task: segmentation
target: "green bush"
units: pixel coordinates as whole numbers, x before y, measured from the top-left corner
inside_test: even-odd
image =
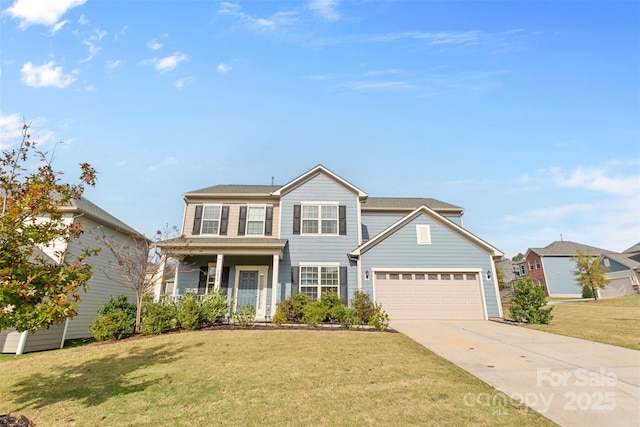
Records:
[[[329,310],[329,317],[333,320],[341,324],[345,328],[349,328],[354,325],[360,323],[360,319],[356,315],[355,309],[347,307],[341,304],[333,307]]]
[[[374,309],[374,313],[369,320],[367,324],[374,327],[380,331],[384,331],[388,328],[390,321],[388,314],[383,310],[380,304],[376,303]]]
[[[302,319],[304,306],[308,303],[308,297],[304,294],[295,294],[277,303],[277,308],[276,313],[274,316],[274,320],[277,315],[279,319],[286,319],[281,323],[292,322],[300,322]]]
[[[277,310],[273,317],[271,321],[275,324],[280,325],[287,323],[287,319],[283,311]]]
[[[237,325],[246,327],[251,326],[255,323],[256,314],[255,307],[250,304],[242,305],[237,307],[232,316],[233,322]]]
[[[180,299],[176,306],[176,318],[180,326],[185,329],[193,330],[199,327],[202,320],[202,304],[197,294],[190,292],[186,292]]]
[[[177,327],[176,310],[176,304],[168,298],[162,298],[157,303],[147,298],[143,303],[143,314],[140,331],[143,334],[160,334],[169,330]]]
[[[304,306],[303,311],[302,322],[306,324],[313,325],[317,325],[322,323],[326,321],[329,315],[329,311],[326,305],[320,300],[314,301],[308,303]]]
[[[208,323],[218,323],[229,311],[229,304],[225,295],[223,295],[221,289],[204,296],[202,303],[202,321]]]
[[[532,279],[527,276],[515,283],[509,310],[511,317],[518,322],[525,322],[539,324],[549,324],[553,317],[552,312],[553,307],[546,307],[546,296],[542,287],[534,283]]]
[[[136,311],[136,305],[128,302],[126,296],[121,295],[114,299],[111,296],[109,301],[98,311],[98,315],[91,324],[89,331],[97,341],[101,341],[119,339],[132,334],[135,325]]]
[[[584,286],[582,289],[582,298],[589,299],[594,298],[593,291],[590,286]]]
[[[355,309],[356,315],[364,324],[369,324],[370,319],[374,316],[376,312],[376,308],[369,294],[358,290],[356,290],[353,298],[351,302],[352,307]]]

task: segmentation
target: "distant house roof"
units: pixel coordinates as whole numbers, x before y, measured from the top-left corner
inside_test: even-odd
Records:
[[[91,218],[103,224],[130,235],[137,235],[141,236],[142,234],[137,231],[120,220],[88,200],[85,197],[81,197],[70,201],[71,206],[60,209],[63,211],[78,212]]]
[[[631,247],[623,251],[622,253],[632,254],[636,253],[640,253],[640,242],[638,243],[637,243]]]
[[[368,197],[362,204],[362,208],[365,210],[391,210],[395,209],[408,210],[414,210],[421,206],[426,206],[432,209],[440,211],[445,210],[460,212],[464,210],[463,208],[431,198],[403,198],[381,197]]]
[[[543,248],[531,248],[528,250],[536,253],[536,254],[544,256],[575,256],[579,250],[588,255],[599,255],[611,252],[607,250],[590,246],[569,241],[556,241]]]
[[[606,253],[605,256],[619,263],[632,269],[640,269],[640,260],[638,255],[632,256],[628,253],[623,253],[619,254],[610,252],[612,253]]]

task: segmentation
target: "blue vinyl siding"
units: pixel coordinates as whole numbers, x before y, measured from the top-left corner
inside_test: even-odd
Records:
[[[581,296],[581,288],[577,283],[572,273],[575,268],[575,262],[571,261],[570,257],[556,257],[544,256],[542,259],[546,282],[550,295],[564,295]]]
[[[348,267],[348,283],[350,296],[356,287],[356,273],[355,264],[351,263],[347,254],[358,246],[358,236],[360,225],[358,221],[358,195],[350,189],[321,173],[281,197],[281,233],[280,238],[288,240],[280,266],[280,276],[281,290],[279,300],[291,294],[291,268],[305,262],[310,263],[314,262],[333,263]],[[293,206],[302,202],[336,202],[346,207],[347,234],[331,236],[315,235],[293,235]]]
[[[425,215],[420,215],[400,229],[377,244],[362,255],[362,271],[380,270],[385,268],[422,269],[438,269],[445,271],[450,268],[461,269],[461,268],[482,269],[482,279],[488,317],[499,317],[499,300],[496,294],[494,282],[486,280],[486,272],[492,269],[491,256],[487,251],[473,243],[440,222]],[[425,224],[430,225],[431,233],[431,245],[417,245],[416,224]],[[363,291],[373,294],[373,276],[370,281],[362,281]]]
[[[608,272],[614,272],[630,270],[630,268],[617,262],[610,258],[606,258],[609,259],[609,267],[606,267]],[[600,263],[604,266],[604,260]]]
[[[443,216],[456,224],[460,226],[462,226],[462,219],[460,215],[443,215]]]
[[[386,229],[404,217],[404,214],[396,214],[364,213],[362,215],[363,242],[370,240],[382,231]]]

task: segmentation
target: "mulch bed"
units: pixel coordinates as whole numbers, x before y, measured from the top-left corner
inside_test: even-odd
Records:
[[[15,417],[9,414],[0,415],[0,427],[32,427],[36,425],[23,415],[18,416],[20,417]]]

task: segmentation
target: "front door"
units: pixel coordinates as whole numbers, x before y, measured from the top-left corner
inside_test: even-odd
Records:
[[[255,308],[256,316],[257,320],[263,320],[266,315],[267,282],[268,272],[268,266],[236,266],[236,272],[235,293],[236,297],[235,301],[234,310],[235,311],[242,306],[251,305]]]

